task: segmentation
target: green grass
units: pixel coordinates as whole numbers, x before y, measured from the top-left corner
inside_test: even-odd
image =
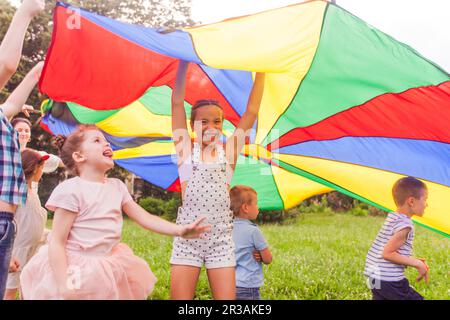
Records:
[[[343,214],[321,213],[304,214],[284,225],[273,224],[259,226],[268,241],[274,257],[272,264],[264,267],[265,283],[261,290],[262,299],[278,300],[283,299],[371,299],[371,294],[365,283],[363,272],[366,254],[384,220],[382,217],[357,217]],[[449,266],[450,239],[416,225],[414,245],[414,256],[425,257],[430,267],[430,285],[415,282],[417,271],[411,268],[407,268],[407,276],[413,286],[427,299],[450,299],[450,277]],[[127,219],[123,230],[123,241],[131,247],[135,254],[147,260],[158,280],[150,299],[169,299],[169,282],[170,268],[169,261],[173,239],[146,231]],[[196,299],[211,299],[206,273],[203,269],[197,288]]]

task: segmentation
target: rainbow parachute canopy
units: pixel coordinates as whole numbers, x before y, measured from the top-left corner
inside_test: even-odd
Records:
[[[177,168],[173,159],[174,150],[171,138],[170,99],[178,59],[192,61],[187,78],[186,111],[199,99],[216,99],[223,105],[225,117],[224,132],[227,136],[235,127],[244,111],[253,82],[252,72],[266,72],[266,87],[254,134],[242,152],[232,183],[250,185],[258,191],[259,205],[264,209],[290,208],[307,197],[334,189],[386,210],[395,209],[390,190],[399,177],[408,175],[420,178],[427,184],[429,192],[428,207],[424,216],[414,221],[445,235],[450,235],[450,210],[447,202],[450,197],[450,75],[406,45],[402,44],[339,7],[324,1],[311,1],[299,4],[207,25],[162,34],[155,29],[120,22],[59,2],[55,8],[53,37],[40,84],[40,90],[52,99],[66,104],[55,103],[45,117],[44,126],[54,133],[69,133],[77,123],[94,123],[103,130],[114,147],[116,163],[152,183],[170,190],[179,189]],[[74,14],[79,14],[80,25],[75,28],[71,22]]]

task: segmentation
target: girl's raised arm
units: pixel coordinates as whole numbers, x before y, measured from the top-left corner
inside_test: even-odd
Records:
[[[265,73],[256,73],[254,83],[248,101],[246,110],[242,116],[240,121],[237,126],[235,131],[231,137],[228,140],[226,147],[227,160],[231,165],[234,170],[238,156],[242,149],[245,144],[245,138],[247,133],[253,126],[257,118],[261,103],[264,89],[265,77]]]
[[[175,84],[172,93],[172,130],[176,153],[178,157],[178,164],[179,166],[191,151],[191,142],[186,123],[186,115],[184,105],[186,81],[186,75],[189,64],[189,62],[180,60],[175,81]]]

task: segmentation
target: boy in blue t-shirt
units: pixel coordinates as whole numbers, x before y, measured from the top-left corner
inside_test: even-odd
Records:
[[[236,266],[236,300],[261,300],[259,288],[263,285],[263,276],[262,263],[269,264],[272,262],[272,255],[268,247],[267,242],[256,224],[250,221],[256,219],[259,213],[259,209],[257,203],[257,194],[255,190],[246,186],[239,185],[234,187],[230,190],[231,209],[235,217],[234,221],[233,238],[235,244]]]

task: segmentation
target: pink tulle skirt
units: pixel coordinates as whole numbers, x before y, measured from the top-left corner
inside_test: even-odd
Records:
[[[82,254],[77,252],[67,251],[69,283],[76,291],[76,299],[85,300],[111,300],[146,299],[152,291],[157,280],[146,262],[133,254],[132,250],[126,245],[122,243],[114,247],[108,255],[102,255]],[[44,245],[23,269],[20,277],[22,298],[28,300],[64,299],[58,292],[56,281],[49,263],[48,245]]]

